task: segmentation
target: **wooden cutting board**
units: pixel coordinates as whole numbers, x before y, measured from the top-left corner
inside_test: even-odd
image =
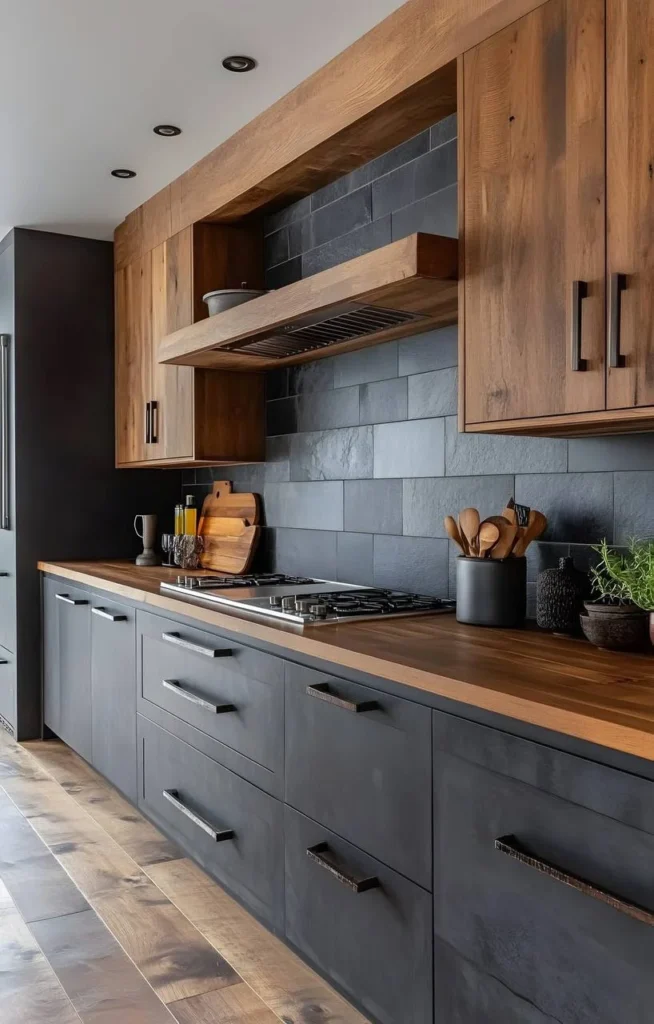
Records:
[[[198,526],[198,533],[204,540],[204,553],[199,557],[203,569],[227,573],[246,573],[251,565],[260,535],[260,500],[258,495],[250,493],[233,494],[231,481],[215,481],[210,495],[205,498]]]

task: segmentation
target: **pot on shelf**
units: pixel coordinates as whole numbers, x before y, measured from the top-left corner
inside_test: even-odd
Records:
[[[614,605],[584,602],[586,614],[580,616],[582,629],[587,639],[596,646],[604,649],[616,651],[644,651],[649,647],[649,636],[648,623],[651,627],[651,615],[632,604]]]
[[[267,293],[262,290],[249,289],[242,287],[235,289],[224,289],[212,291],[203,295],[203,301],[207,304],[209,312],[209,316],[214,316],[236,306]]]

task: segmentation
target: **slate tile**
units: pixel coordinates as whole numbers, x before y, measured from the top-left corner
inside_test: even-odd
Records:
[[[414,194],[413,199],[419,200],[452,186],[456,188],[457,176],[457,141],[453,140],[431,151],[415,162]]]
[[[182,471],[182,489],[186,486],[195,484],[196,480],[196,473],[194,469],[186,469]]]
[[[360,385],[360,423],[374,423],[389,422],[406,419],[408,406],[406,377],[393,379],[364,384]]]
[[[263,527],[261,531],[259,542],[252,565],[252,571],[261,573],[277,571],[275,561],[276,530],[271,528]]]
[[[399,342],[399,376],[415,374],[456,366],[458,362],[458,332],[456,324],[447,327],[404,339]]]
[[[442,145],[457,137],[457,114],[453,113],[432,126],[430,130],[430,145],[432,149]]]
[[[372,178],[372,163],[367,163],[313,193],[311,197],[311,210],[315,211],[335,201],[369,183]]]
[[[359,387],[339,387],[331,391],[317,392],[300,395],[296,399],[298,411],[298,427],[299,431],[323,430],[341,427],[359,425]],[[283,432],[293,432],[289,430]]]
[[[581,472],[654,470],[654,433],[646,434],[623,435],[606,437],[593,437],[570,439],[568,470]]]
[[[282,572],[293,575],[302,575],[333,580],[337,579],[337,534],[332,532],[308,529],[291,529],[283,528],[275,531],[275,571]]]
[[[266,435],[273,435],[293,433],[297,428],[297,400],[293,397],[266,402]]]
[[[275,267],[267,269],[265,273],[265,287],[269,290],[275,290],[296,282],[302,278],[302,261],[299,256]]]
[[[392,241],[397,240],[419,231],[443,235],[447,237],[458,237],[457,188],[455,184],[426,198],[418,201],[391,214],[391,223]]]
[[[292,435],[290,439],[290,475],[292,480],[345,480],[372,477],[373,463],[373,430],[371,426],[358,426],[349,428],[303,433]]]
[[[266,525],[274,527],[282,527],[312,530],[343,530],[343,483],[339,481],[321,481],[319,482],[286,482],[266,484],[264,488],[264,503],[266,515]]]
[[[527,582],[536,583],[539,575],[544,569],[558,568],[560,559],[568,556],[570,547],[568,544],[554,543],[533,542],[527,550]]]
[[[264,238],[264,254],[265,268],[269,269],[277,265],[285,262],[289,260],[289,237],[287,227],[282,229]]]
[[[402,531],[402,480],[356,480],[352,479],[344,484],[344,529],[353,532],[400,535]]]
[[[290,443],[294,435],[277,435],[266,439],[266,460],[264,468],[265,482],[281,482],[290,480]]]
[[[461,476],[523,473],[525,468],[536,467],[543,473],[565,473],[567,466],[567,441],[559,439],[520,437],[487,434],[459,433],[456,417],[447,417],[446,422],[446,440],[445,471],[448,476]]]
[[[353,583],[365,586],[373,586],[373,536],[369,534],[342,532],[337,534],[337,574],[335,578],[340,582]]]
[[[370,165],[371,175],[371,180],[378,178],[426,153],[429,149],[430,143],[429,129],[427,129],[372,161]]]
[[[370,186],[367,185],[318,210],[302,221],[302,251],[305,252],[350,232],[370,222],[372,215]]]
[[[328,243],[302,255],[302,276],[307,277],[381,247],[390,243],[391,239],[391,216],[375,221],[339,237]]]
[[[615,533],[614,539],[617,544],[627,544],[631,538],[646,539],[654,538],[654,472],[629,472],[615,472],[614,479]]]
[[[599,554],[594,550],[594,546],[587,544],[571,544],[569,547],[569,552],[574,561],[575,568],[582,571],[587,572],[599,562]],[[618,550],[627,550],[625,549],[618,546]]]
[[[439,539],[375,535],[373,549],[373,569],[375,586],[391,588],[441,597],[447,596],[449,587],[448,572],[448,541]]]
[[[212,468],[208,467],[197,468],[195,472],[195,484],[204,484],[211,483],[214,478]],[[223,480],[223,477],[218,478]]]
[[[478,509],[482,518],[500,513],[514,490],[514,476],[470,477],[452,477],[409,479],[403,480],[403,533],[407,535],[441,537],[447,537],[443,522],[445,515],[457,516],[462,508],[473,507]]]
[[[290,259],[301,255],[307,247],[310,234],[309,218],[307,217],[293,223],[288,226],[288,253]]]
[[[456,415],[457,409],[457,367],[444,369],[408,376],[408,417],[412,419],[428,417]]]
[[[250,492],[261,493],[266,481],[266,463],[245,465],[222,467],[221,475],[217,479],[227,479],[232,482],[233,490],[238,493],[245,493]]]
[[[280,229],[308,215],[311,210],[311,200],[309,195],[292,204],[280,210],[270,214],[264,218],[264,231],[265,235],[271,234]]]
[[[288,394],[295,395],[330,390],[334,388],[334,358],[326,357],[314,361],[288,367]]]
[[[379,345],[343,354],[336,357],[334,361],[334,381],[337,388],[396,377],[398,365],[398,351],[397,342],[393,341]]]
[[[430,477],[442,476],[444,472],[444,419],[427,419],[374,425],[374,478]]]
[[[271,370],[266,375],[266,400],[269,401],[286,397],[289,395],[288,378],[288,368],[284,367],[277,370]]]
[[[611,542],[613,531],[613,479],[611,474],[576,474],[555,474],[540,473],[525,475],[517,475],[515,482],[515,497],[517,502],[541,510],[548,517],[548,528],[542,539],[551,541],[594,543],[605,537]],[[538,465],[537,460],[531,459],[531,465]]]
[[[418,198],[416,194],[416,174],[417,164],[421,161],[411,161],[372,182],[372,218],[376,220],[412,203]]]

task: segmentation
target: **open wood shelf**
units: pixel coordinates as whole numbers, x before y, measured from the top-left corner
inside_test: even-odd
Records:
[[[452,238],[418,233],[255,299],[164,337],[159,348],[159,362],[201,367],[256,371],[307,361],[456,323],[458,311],[458,241]]]

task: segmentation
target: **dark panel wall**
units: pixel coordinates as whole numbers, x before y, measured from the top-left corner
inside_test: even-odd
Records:
[[[265,556],[278,569],[443,594],[453,591],[454,550],[444,536],[443,516],[473,504],[485,515],[500,512],[511,493],[519,501],[541,508],[551,520],[545,542],[531,547],[529,564],[531,598],[537,573],[571,551],[584,568],[592,555],[588,546],[604,537],[622,544],[631,535],[654,535],[654,434],[568,441],[458,434],[456,418],[457,374],[456,327],[270,374],[268,382],[268,464],[214,472],[232,478],[237,489],[254,489],[264,495],[267,521]],[[417,230],[456,235],[456,117],[451,117],[371,163],[267,220],[268,287],[278,287]],[[201,471],[185,476],[185,488],[195,487],[201,497],[211,473]]]

